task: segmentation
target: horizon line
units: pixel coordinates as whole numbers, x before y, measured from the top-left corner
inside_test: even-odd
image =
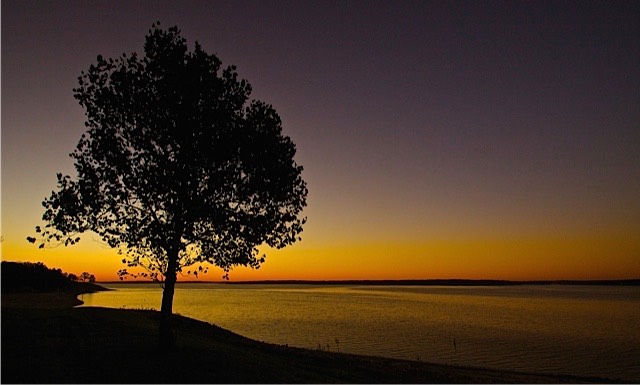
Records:
[[[322,285],[376,285],[423,286],[506,286],[529,285],[602,285],[611,286],[615,285],[630,286],[640,286],[640,278],[633,279],[617,279],[571,280],[566,279],[558,280],[507,280],[485,279],[370,279],[320,280],[298,280],[294,279],[272,280],[223,281],[225,280],[214,281],[210,280],[203,281],[197,280],[179,281],[175,284],[186,284],[209,283],[238,285],[247,284],[299,284]],[[134,281],[98,281],[95,283],[112,284],[124,284],[163,283],[160,282],[136,280]]]

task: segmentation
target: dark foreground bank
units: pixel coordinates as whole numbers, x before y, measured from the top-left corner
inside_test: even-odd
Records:
[[[59,303],[49,294],[34,294],[27,306],[15,306],[21,300],[3,294],[2,321],[2,383],[556,383],[609,382],[604,379],[530,374],[448,366],[409,361],[307,350],[257,342],[204,322],[177,316],[177,346],[173,352],[165,352],[157,349],[157,333],[159,314],[154,311],[95,308],[71,308],[62,294],[58,294]]]

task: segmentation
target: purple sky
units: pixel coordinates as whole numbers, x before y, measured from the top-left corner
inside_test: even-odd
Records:
[[[2,1],[2,231],[6,244],[18,244],[39,224],[42,198],[54,188],[56,171],[73,172],[69,156],[84,129],[82,111],[71,95],[77,76],[101,54],[107,57],[141,50],[146,32],[156,19],[165,27],[178,25],[188,42],[199,41],[207,52],[216,53],[224,64],[236,64],[239,75],[253,84],[253,97],[272,103],[283,119],[285,132],[294,139],[310,190],[306,239],[313,244],[361,244],[372,238],[406,241],[467,238],[469,233],[491,236],[533,236],[550,233],[589,234],[602,231],[626,235],[631,248],[639,245],[640,219],[640,1],[591,2],[351,1],[236,2],[232,1]]]

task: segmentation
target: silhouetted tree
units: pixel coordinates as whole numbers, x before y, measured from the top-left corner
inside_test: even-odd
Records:
[[[265,244],[279,249],[298,240],[306,219],[298,216],[306,205],[307,187],[301,176],[302,168],[294,162],[295,145],[282,131],[280,118],[272,106],[259,101],[249,101],[251,86],[246,80],[239,80],[234,65],[221,70],[221,61],[214,55],[206,53],[197,42],[191,52],[176,26],[164,31],[155,23],[146,37],[142,59],[135,54],[106,59],[99,55],[96,64],[81,74],[74,96],[85,110],[87,130],[71,155],[75,162],[77,178],[58,174],[58,189],[43,203],[45,228],[35,227],[45,244],[51,241],[69,245],[79,241],[78,234],[90,230],[96,233],[109,245],[120,250],[128,267],[143,266],[150,276],[163,281],[161,341],[172,344],[171,315],[176,274],[188,266],[208,262],[223,268],[226,279],[232,267],[240,265],[258,268],[266,256],[259,256],[258,246]],[[129,273],[123,268],[121,275]]]
[[[90,280],[91,274],[87,272],[83,272],[83,274],[82,272],[78,278],[83,282],[86,282]]]

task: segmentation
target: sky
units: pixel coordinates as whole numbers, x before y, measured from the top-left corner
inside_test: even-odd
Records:
[[[621,279],[640,277],[640,2],[372,1],[4,1],[1,5],[1,212],[2,260],[41,262],[74,273],[89,271],[100,281],[116,280],[121,258],[90,233],[77,245],[40,250],[25,240],[42,221],[42,201],[56,186],[56,172],[75,175],[70,156],[84,130],[84,113],[72,96],[78,77],[100,55],[111,57],[143,50],[144,37],[155,20],[166,28],[177,25],[192,47],[196,40],[253,85],[252,97],[272,104],[283,120],[284,133],[293,139],[309,190],[303,241],[278,251],[265,249],[268,258],[260,269],[235,268],[230,280],[295,279]],[[202,279],[219,280],[223,272],[214,268]]]

